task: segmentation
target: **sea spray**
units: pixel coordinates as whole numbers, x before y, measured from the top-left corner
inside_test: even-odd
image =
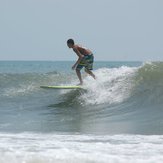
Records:
[[[85,81],[85,86],[83,86],[87,89],[87,93],[83,94],[84,95],[79,98],[82,98],[85,102],[85,104],[89,104],[93,105],[106,103],[111,104],[115,103],[119,103],[121,102],[130,96],[130,91],[131,93],[133,86],[134,88],[133,79],[133,75],[134,77],[136,70],[137,72],[137,68],[132,68],[123,66],[119,68],[108,69],[110,68],[102,68],[95,71],[95,73],[97,77],[96,81],[95,81],[89,77],[85,78],[84,83]]]

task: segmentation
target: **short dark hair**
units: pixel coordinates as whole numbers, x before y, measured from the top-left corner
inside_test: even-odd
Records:
[[[67,44],[71,44],[74,45],[74,40],[72,39],[68,39],[67,42]]]

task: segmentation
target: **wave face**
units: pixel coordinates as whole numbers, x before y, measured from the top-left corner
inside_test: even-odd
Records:
[[[66,132],[97,133],[104,133],[119,134],[123,133],[146,134],[163,134],[163,122],[162,118],[163,114],[163,62],[150,62],[136,67],[123,65],[110,68],[106,67],[96,69],[94,72],[97,77],[96,81],[90,77],[83,74],[84,80],[84,90],[45,90],[40,88],[40,85],[72,85],[77,84],[78,80],[74,72],[68,72],[64,73],[59,71],[39,72],[12,73],[8,72],[0,74],[0,111],[1,115],[0,122],[1,122],[0,131],[10,131],[15,132],[26,131],[51,132],[55,131]]]

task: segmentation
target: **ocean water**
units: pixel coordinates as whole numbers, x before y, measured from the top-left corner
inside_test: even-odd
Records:
[[[163,62],[95,62],[94,68],[94,72],[97,77],[96,81],[82,71],[84,81],[84,89],[68,90],[50,90],[40,88],[41,85],[75,85],[79,82],[74,71],[70,70],[74,62],[42,62],[30,61],[26,62],[22,61],[1,61],[0,64],[0,163],[109,163],[124,163],[128,162],[135,163],[163,163]]]

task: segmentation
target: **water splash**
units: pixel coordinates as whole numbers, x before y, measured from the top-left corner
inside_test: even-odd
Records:
[[[122,66],[124,67],[110,69],[108,68],[102,68],[95,71],[96,77],[97,75],[97,80],[95,81],[90,77],[89,76],[84,79],[85,85],[84,87],[87,89],[87,93],[84,94],[80,97],[79,98],[83,100],[86,105],[91,105],[107,103],[110,104],[119,103],[123,101],[130,96],[131,91],[133,87],[134,86],[132,81],[136,71],[137,71],[137,68],[133,68]]]

